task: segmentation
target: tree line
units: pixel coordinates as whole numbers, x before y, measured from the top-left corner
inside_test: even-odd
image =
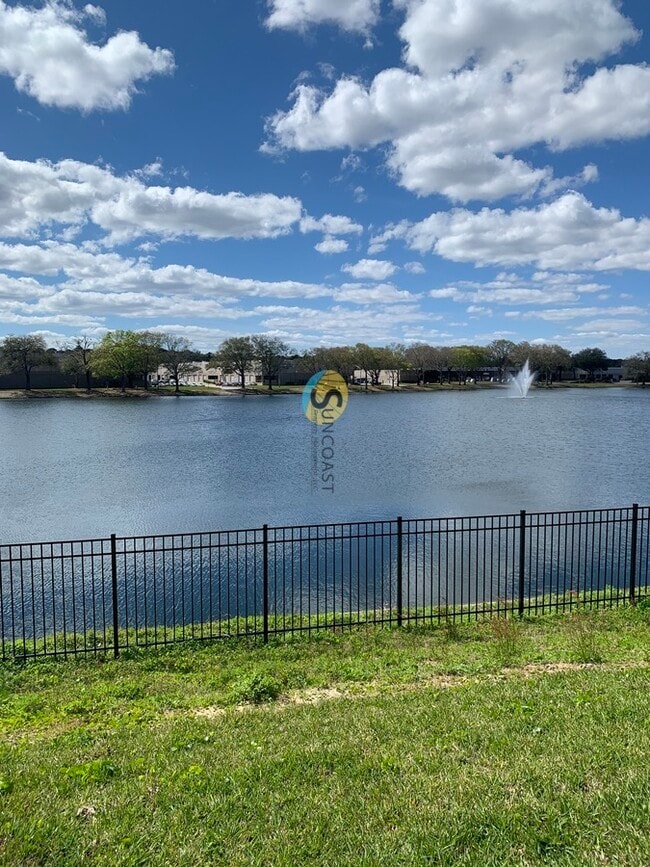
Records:
[[[175,379],[177,386],[182,377],[197,370],[196,360],[202,356],[192,350],[189,340],[175,335],[144,331],[140,332],[121,330],[108,332],[99,342],[83,336],[58,349],[47,348],[44,339],[39,335],[9,336],[0,341],[0,371],[23,374],[26,390],[30,390],[32,371],[36,368],[55,368],[84,382],[86,389],[90,390],[95,379],[118,383],[123,391],[141,380],[147,389],[149,374],[158,370],[160,365],[164,365],[170,379]]]
[[[549,383],[568,370],[583,369],[592,381],[598,372],[623,363],[626,378],[644,384],[650,380],[650,352],[639,352],[624,361],[609,358],[601,348],[588,348],[572,353],[558,344],[534,344],[498,339],[487,345],[435,346],[422,342],[407,345],[397,342],[378,347],[359,342],[355,345],[310,348],[299,355],[279,338],[267,334],[226,338],[213,354],[194,351],[189,339],[172,334],[147,331],[114,330],[107,333],[98,342],[83,336],[58,349],[48,349],[43,338],[37,335],[7,336],[0,343],[0,371],[22,374],[26,390],[30,389],[33,368],[57,368],[83,382],[89,391],[94,380],[117,383],[123,391],[138,381],[148,388],[149,374],[162,370],[178,392],[183,379],[199,370],[198,361],[206,361],[224,373],[236,375],[244,392],[248,373],[256,373],[271,390],[282,369],[292,365],[307,375],[326,369],[336,370],[349,383],[357,371],[362,372],[361,380],[366,386],[379,384],[382,371],[387,371],[392,389],[399,386],[401,371],[410,371],[421,384],[434,373],[439,382],[465,381],[481,370],[492,369],[499,380],[505,379],[510,369],[521,367],[527,361],[540,378]]]

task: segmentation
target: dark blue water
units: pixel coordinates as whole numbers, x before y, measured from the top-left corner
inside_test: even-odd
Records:
[[[347,410],[334,428],[334,492],[321,490],[320,465],[313,465],[316,428],[302,416],[299,396],[158,399],[125,401],[28,400],[0,402],[0,543],[23,541],[211,530],[228,528],[411,516],[418,517],[615,506],[650,501],[650,462],[646,459],[650,419],[650,389],[536,390],[526,400],[508,399],[502,391],[352,395]]]

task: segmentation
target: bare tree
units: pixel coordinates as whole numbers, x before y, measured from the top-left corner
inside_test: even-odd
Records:
[[[256,335],[251,338],[252,342],[255,360],[259,365],[262,377],[262,381],[267,380],[269,392],[271,391],[273,379],[277,377],[280,371],[285,364],[290,351],[289,347],[282,341],[278,338],[264,335]]]
[[[449,383],[451,379],[451,372],[453,353],[453,348],[446,346],[439,346],[431,348],[431,363],[432,369],[438,373],[439,382],[443,383],[443,377],[446,373]]]
[[[395,390],[400,383],[401,379],[401,371],[406,366],[405,345],[398,343],[392,343],[379,350],[382,360],[382,368],[386,370],[390,379],[391,386],[391,390]]]
[[[310,351],[303,356],[307,369],[314,373],[323,370],[333,370],[340,374],[346,382],[349,382],[356,368],[356,360],[354,348],[349,346],[336,346],[338,347],[325,348],[321,347]]]
[[[322,370],[328,369],[329,365],[329,358],[328,354],[330,350],[320,347],[315,347],[307,350],[303,352],[298,361],[298,365],[304,372],[310,376]]]
[[[91,392],[92,382],[92,355],[97,342],[87,336],[79,336],[74,342],[65,348],[65,356],[62,363],[62,369],[77,376],[82,375],[85,379],[87,392]]]
[[[537,371],[535,356],[535,349],[528,341],[523,341],[515,345],[514,349],[511,351],[510,360],[517,367],[522,367],[528,360],[532,369]]]
[[[330,368],[338,372],[348,383],[354,372],[354,353],[352,347],[348,346],[339,346],[332,349],[329,354]]]
[[[498,368],[499,372],[499,378],[503,379],[508,364],[511,363],[513,352],[516,348],[516,344],[512,341],[505,339],[496,339],[487,346],[488,357],[492,365]]]
[[[182,377],[195,373],[199,368],[191,356],[192,350],[190,342],[186,338],[167,333],[162,333],[160,344],[161,351],[160,358],[160,365],[166,372],[169,378],[174,381],[176,394],[180,393],[180,381]]]
[[[407,347],[405,351],[405,356],[410,368],[415,371],[418,379],[418,384],[424,384],[425,372],[433,368],[434,361],[433,356],[433,348],[428,344],[418,342]]]
[[[639,352],[624,361],[626,377],[642,385],[645,389],[647,381],[650,381],[650,352]]]

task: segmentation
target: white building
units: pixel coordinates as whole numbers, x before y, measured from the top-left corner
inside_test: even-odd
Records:
[[[193,362],[194,372],[182,375],[179,384],[185,386],[240,387],[240,376],[235,373],[224,373],[220,367],[211,367],[209,362],[203,361]],[[162,365],[154,372],[149,374],[149,381],[151,385],[174,385],[173,381],[170,377],[167,369]],[[246,386],[256,385],[262,379],[254,372],[246,373],[245,380]]]
[[[400,370],[393,370],[383,369],[379,372],[378,385],[387,386],[394,388],[400,384]],[[353,378],[353,383],[361,385],[365,384],[366,376],[365,371],[359,369],[354,371]],[[368,384],[370,385],[372,381],[372,377],[368,373]]]

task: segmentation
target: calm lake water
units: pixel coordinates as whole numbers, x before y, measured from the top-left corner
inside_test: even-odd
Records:
[[[422,517],[617,506],[650,502],[650,463],[646,454],[650,424],[650,389],[536,390],[525,400],[508,398],[503,391],[352,395],[347,410],[334,428],[334,493],[322,490],[313,462],[316,428],[303,417],[298,396],[75,401],[69,400],[0,401],[0,543],[9,542],[194,531],[286,524],[404,517]]]

